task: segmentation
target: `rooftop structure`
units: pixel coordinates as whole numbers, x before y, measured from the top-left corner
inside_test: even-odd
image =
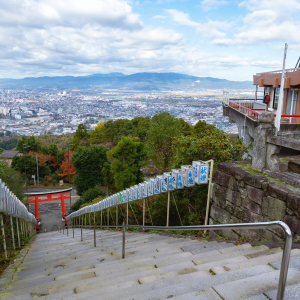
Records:
[[[12,161],[13,157],[18,156],[24,155],[22,151],[8,150],[4,150],[1,154],[0,159],[9,166],[11,166]]]
[[[286,74],[283,101],[283,108],[281,114],[281,122],[280,129],[275,135],[274,119],[278,113],[277,108],[278,105],[282,71],[260,73],[253,76],[253,82],[256,87],[256,91],[252,93],[252,98],[248,91],[246,96],[236,92],[235,94],[227,91],[223,93],[223,115],[229,117],[229,121],[238,125],[239,137],[244,139],[245,144],[253,143],[253,150],[249,151],[252,158],[252,169],[259,171],[267,170],[274,172],[289,172],[298,168],[292,168],[292,164],[299,164],[299,169],[296,173],[300,173],[300,72],[300,68],[286,70]],[[270,95],[270,103],[263,103],[263,99],[265,95]],[[258,87],[264,88],[258,92]]]

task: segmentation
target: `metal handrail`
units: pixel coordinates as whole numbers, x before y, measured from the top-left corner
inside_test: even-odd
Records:
[[[284,248],[281,265],[277,296],[277,300],[283,300],[285,291],[288,268],[290,258],[290,254],[292,245],[292,234],[290,229],[287,224],[281,221],[275,221],[271,222],[246,223],[228,224],[206,225],[184,226],[149,226],[133,225],[125,224],[125,222],[121,225],[80,225],[72,226],[73,230],[73,238],[74,236],[74,228],[81,228],[81,242],[82,240],[82,228],[94,228],[94,245],[96,248],[96,237],[95,228],[122,228],[123,235],[122,236],[122,259],[126,258],[125,257],[125,228],[151,229],[164,230],[170,231],[173,230],[222,230],[235,229],[233,230],[242,229],[260,229],[275,228],[279,228],[283,229],[285,237]]]

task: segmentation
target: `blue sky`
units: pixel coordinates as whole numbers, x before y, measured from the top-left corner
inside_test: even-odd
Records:
[[[252,75],[258,72],[277,70],[282,67],[283,51],[285,41],[289,44],[286,67],[293,68],[300,55],[300,0],[246,0],[242,1],[216,0],[193,1],[185,0],[141,0],[137,1],[109,0],[0,0],[0,58],[1,78],[21,78],[31,76],[85,75],[99,73],[121,72],[127,74],[142,72],[176,72],[204,77],[208,76],[233,80],[252,80]]]

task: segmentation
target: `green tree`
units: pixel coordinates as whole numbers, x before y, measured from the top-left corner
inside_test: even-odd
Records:
[[[114,177],[113,173],[112,172],[111,166],[111,162],[105,162],[102,171],[102,173],[104,177],[104,183],[107,188],[107,189],[111,190],[115,190]]]
[[[36,140],[34,136],[31,136],[27,138],[25,136],[21,136],[23,137],[19,139],[17,143],[16,150],[23,151],[23,145],[25,145],[26,149],[25,147],[24,151],[27,152],[31,151],[38,152],[41,150],[41,146],[40,142]]]
[[[169,170],[172,163],[173,163],[174,149],[172,145],[175,139],[182,135],[182,127],[180,122],[175,116],[171,115],[168,112],[164,112],[154,116],[151,121],[149,130],[147,134],[146,145],[147,143],[147,151],[149,156],[153,161],[156,166],[161,172]]]
[[[174,141],[173,148],[176,153],[174,167],[179,167],[180,165],[189,164],[194,160],[202,160],[204,161],[213,159],[217,165],[219,162],[223,162],[235,160],[241,160],[244,154],[248,152],[248,148],[243,143],[240,138],[233,142],[230,140],[230,136],[225,133],[221,130],[212,125],[210,125],[200,121],[201,123],[198,122],[195,129],[200,131],[195,135],[189,136],[181,136]]]
[[[72,156],[72,162],[75,168],[77,173],[74,177],[74,183],[76,187],[78,195],[82,195],[87,190],[94,187],[96,185],[103,184],[104,180],[103,175],[101,171],[105,162],[107,162],[107,158],[106,153],[108,150],[107,148],[101,145],[92,145],[89,147],[83,146],[79,146]]]
[[[0,137],[4,137],[4,132],[0,132]]]
[[[134,127],[133,134],[133,136],[135,136],[139,138],[142,142],[144,142],[146,138],[148,130],[149,130],[150,124],[151,121],[149,117],[136,117],[130,121],[132,122],[132,123]]]
[[[182,133],[185,135],[190,135],[194,133],[194,129],[189,123],[185,121],[181,118],[179,120],[180,124],[181,122],[182,129]]]
[[[133,135],[134,129],[133,125],[131,121],[126,119],[118,119],[120,120],[113,121],[109,121],[104,124],[105,140],[109,142],[109,141],[113,142],[114,145],[117,145],[120,140],[124,137],[132,137]]]
[[[48,147],[48,154],[52,156],[57,157],[58,153],[58,148],[56,144],[50,144]]]
[[[144,148],[144,144],[137,139],[139,138],[131,138],[123,137],[116,147],[109,151],[107,154],[108,159],[112,161],[111,170],[114,176],[115,186],[117,190],[122,190],[131,186],[138,183],[142,182],[143,178],[142,171],[141,173],[140,169],[144,162],[146,156],[146,152]]]
[[[22,201],[24,197],[25,188],[23,187],[24,183],[24,179],[21,176],[19,172],[14,169],[7,166],[4,162],[0,161],[0,177],[2,180],[15,195]]]
[[[5,134],[6,136],[10,136],[11,135],[11,131],[6,131]]]
[[[13,157],[11,167],[18,171],[22,174],[25,174],[25,167],[26,165],[26,171],[27,179],[30,179],[32,174],[33,175],[36,174],[36,162],[35,158],[30,155],[25,155],[25,166],[24,165],[24,156],[14,156],[14,159]]]
[[[85,191],[82,196],[83,200],[83,203],[93,202],[92,201],[99,196],[105,196],[107,195],[106,191],[105,191],[98,185],[93,188],[91,188]]]
[[[79,124],[74,136],[74,138],[72,141],[71,150],[74,151],[80,146],[84,146],[84,145],[88,146],[90,142],[89,141],[89,135],[83,124]]]
[[[106,138],[105,140],[105,133],[104,128],[95,128],[95,129],[91,131],[90,139],[90,143],[93,144],[99,144],[105,142]]]
[[[0,147],[4,149],[5,150],[9,150],[15,148],[17,144],[18,140],[18,138],[14,137],[10,138],[9,140],[5,141],[0,141]]]

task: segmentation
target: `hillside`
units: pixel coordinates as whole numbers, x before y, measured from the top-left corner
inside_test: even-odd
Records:
[[[65,88],[83,88],[98,87],[104,89],[146,90],[183,89],[244,89],[253,88],[253,85],[251,81],[230,81],[225,79],[221,79],[209,77],[200,77],[174,73],[138,73],[129,75],[125,75],[121,73],[112,73],[108,74],[96,74],[85,76],[80,76],[40,77],[29,77],[21,79],[0,79],[0,87],[11,88]]]

